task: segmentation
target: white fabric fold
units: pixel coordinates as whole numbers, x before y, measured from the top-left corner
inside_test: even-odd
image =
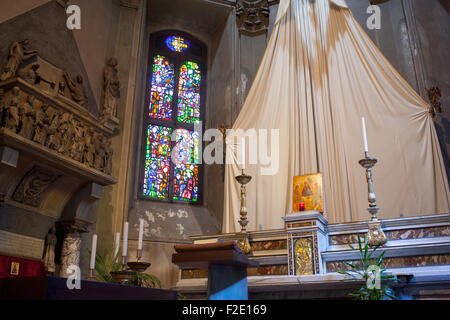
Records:
[[[379,160],[373,171],[380,219],[384,219],[449,213],[450,193],[440,148],[433,121],[428,112],[429,106],[396,71],[373,43],[353,17],[350,10],[331,5],[329,0],[288,0],[280,2],[280,11],[286,10],[275,26],[259,69],[244,105],[233,126],[234,130],[263,129],[279,129],[279,171],[273,175],[262,175],[262,164],[246,164],[246,172],[254,178],[247,186],[248,230],[283,228],[282,216],[292,212],[293,176],[322,172],[324,177],[325,215],[331,223],[339,223],[370,220],[365,172],[357,161],[364,157],[361,118],[365,116],[370,154]],[[235,178],[242,170],[238,156],[239,142],[228,145],[225,185],[223,232],[239,231],[240,187]]]

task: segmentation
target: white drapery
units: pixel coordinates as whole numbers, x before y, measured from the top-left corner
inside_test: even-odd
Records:
[[[331,223],[369,220],[365,172],[357,162],[364,157],[361,123],[361,116],[366,117],[370,154],[380,160],[374,169],[374,182],[381,219],[448,213],[450,205],[449,189],[440,148],[428,105],[395,70],[373,43],[354,18],[343,0],[281,0],[278,18],[259,69],[245,103],[232,129],[278,129],[280,138],[279,155],[279,169],[276,175],[261,175],[261,164],[246,164],[246,172],[254,178],[247,187],[248,230],[283,228],[282,217],[292,211],[293,176],[319,172],[324,174],[325,215]],[[240,187],[235,179],[241,169],[238,153],[240,137],[237,143],[228,143],[226,169],[223,232],[239,231]]]

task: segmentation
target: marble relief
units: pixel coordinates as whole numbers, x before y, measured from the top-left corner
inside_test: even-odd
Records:
[[[383,259],[385,268],[389,268],[416,267],[438,265],[450,265],[450,255],[446,255],[441,255],[419,256],[403,257],[385,258]],[[337,272],[337,270],[345,270],[350,268],[341,261],[337,261],[333,262],[326,262],[327,272]],[[348,261],[360,267],[360,261],[356,260],[354,261]]]
[[[252,251],[259,251],[274,250],[278,250],[287,249],[287,241],[285,240],[269,240],[267,241],[263,241],[251,242],[251,245]]]
[[[425,228],[407,229],[401,230],[385,231],[386,236],[388,240],[399,240],[416,239],[429,238],[450,236],[450,226],[443,226],[441,227],[433,227]],[[358,243],[358,234],[344,234],[342,235],[335,235],[329,237],[331,245],[340,245],[353,244]],[[363,238],[365,234],[360,234],[361,238]]]
[[[266,265],[268,266],[263,266],[255,268],[247,268],[247,276],[269,276],[288,275],[288,265]],[[185,269],[187,270],[182,270],[181,275],[181,279],[195,279],[208,278],[208,270],[201,270]]]

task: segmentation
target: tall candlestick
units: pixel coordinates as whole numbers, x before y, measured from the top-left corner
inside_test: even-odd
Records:
[[[138,250],[141,251],[143,247],[143,241],[144,225],[144,219],[140,219],[139,235]]]
[[[118,257],[118,255],[120,247],[120,233],[116,233],[115,240],[115,248],[114,257]]]
[[[127,252],[128,238],[128,222],[125,222],[124,226],[123,237],[123,243],[122,256],[125,257],[127,256]]]
[[[363,133],[364,145],[364,149],[365,153],[368,153],[368,148],[367,135],[366,128],[365,119],[366,118],[362,117],[362,123]]]
[[[96,251],[97,245],[97,236],[95,233],[92,238],[91,258],[90,263],[90,269],[93,270],[95,269]]]

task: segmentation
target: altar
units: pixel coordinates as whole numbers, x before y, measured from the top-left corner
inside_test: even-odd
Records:
[[[354,292],[362,283],[350,281],[343,275],[336,272],[347,268],[343,261],[354,261],[359,259],[359,253],[348,246],[350,244],[357,246],[357,234],[364,236],[368,231],[367,222],[362,222],[343,224],[328,224],[317,214],[305,213],[303,222],[292,222],[293,216],[285,218],[285,229],[248,232],[251,249],[250,260],[259,262],[260,266],[255,268],[248,268],[248,281],[249,299],[312,299],[349,298],[347,293]],[[401,299],[414,299],[442,295],[448,296],[450,285],[450,214],[411,218],[383,220],[382,226],[388,241],[380,251],[386,251],[384,261],[388,272],[396,276],[400,281],[393,286]],[[204,270],[181,268],[178,283],[174,289],[191,298],[205,298],[208,272]],[[207,236],[195,236],[191,238],[194,243],[212,243],[220,241],[239,240],[242,236],[240,232]],[[303,247],[293,244],[296,239],[308,239],[308,234],[312,242],[308,256],[296,254],[305,251]],[[301,235],[307,235],[307,238],[297,238]]]

